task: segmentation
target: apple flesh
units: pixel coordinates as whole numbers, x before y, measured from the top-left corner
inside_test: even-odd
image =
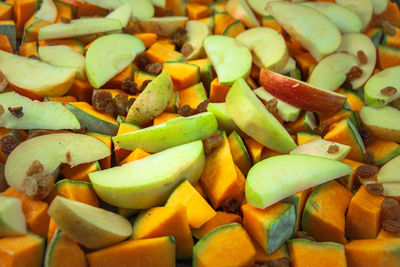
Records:
[[[76,73],[76,69],[70,68],[52,66],[52,65],[32,59],[16,55],[2,51],[0,51],[0,70],[7,80],[10,85],[17,90],[27,91],[34,95],[43,97],[44,96],[61,96],[68,92],[74,82]]]
[[[133,162],[109,169],[95,172],[89,174],[90,179],[97,194],[102,200],[110,204],[121,208],[140,209],[145,209],[164,204],[166,200],[175,187],[185,178],[193,185],[198,181],[203,171],[205,164],[205,158],[203,150],[203,145],[200,140],[190,143],[174,147]]]
[[[374,14],[379,15],[381,14],[387,9],[388,1],[384,0],[371,0],[373,7]]]
[[[314,58],[318,61],[324,57],[336,51],[341,42],[341,35],[339,30],[331,20],[313,8],[290,2],[278,1],[276,2],[270,2],[267,6],[267,10],[282,26],[290,35],[312,54]]]
[[[371,0],[336,0],[336,4],[343,6],[356,13],[360,18],[362,22],[362,28],[365,29],[369,24],[372,18],[373,10],[373,6]]]
[[[0,237],[16,236],[23,235],[27,235],[26,220],[22,208],[20,199],[13,197],[4,196],[0,196]]]
[[[187,32],[185,40],[183,44],[181,52],[182,51],[184,51],[185,46],[191,45],[190,46],[192,47],[192,51],[189,55],[185,55],[185,59],[188,60],[192,60],[205,57],[205,53],[203,45],[204,39],[211,33],[209,27],[204,23],[198,21],[192,20],[191,20],[186,23],[186,28],[185,28]]]
[[[53,1],[51,0],[43,0],[41,6],[39,10],[35,15],[35,18],[50,22],[51,23],[52,23],[56,20],[57,16],[57,8]]]
[[[132,233],[132,227],[129,221],[124,217],[115,213],[80,202],[57,196],[52,202],[49,208],[48,212],[50,216],[61,230],[80,244],[90,249],[99,249],[119,243],[129,237]]]
[[[139,39],[132,35],[126,34],[110,34],[96,39],[89,47],[86,53],[86,73],[90,84],[96,88],[99,88],[116,75],[125,69],[133,61],[137,54],[142,53],[145,49],[143,42]]]
[[[107,0],[86,0],[84,1],[95,6],[101,7],[101,8],[110,10],[114,10],[121,6],[122,4],[123,3],[119,0],[111,0],[113,1]]]
[[[121,24],[122,27],[126,27],[128,24],[132,14],[132,10],[130,5],[127,3],[125,3],[113,11],[109,13],[106,17],[106,18],[115,19],[119,20]]]
[[[209,103],[207,107],[207,111],[212,112],[215,117],[218,123],[218,126],[222,129],[228,134],[229,134],[234,131],[238,132],[242,136],[244,134],[235,123],[229,114],[226,107],[226,102],[221,102],[223,103]]]
[[[132,17],[141,19],[144,18],[151,18],[155,15],[155,10],[150,0],[122,0],[122,2],[127,3],[131,6]]]
[[[5,111],[4,113],[0,115],[0,125],[9,129],[45,129],[49,130],[72,129],[80,129],[81,127],[79,122],[75,116],[61,103],[51,102],[43,102],[33,101],[26,97],[20,95],[14,92],[0,93],[0,104]],[[24,114],[21,118],[17,118],[7,111],[9,107],[22,107]]]
[[[230,37],[218,35],[213,35],[211,36],[207,36],[204,41],[204,47],[207,54],[213,65],[218,77],[219,83],[226,85],[230,85],[240,78],[247,78],[250,74],[252,62],[252,57],[251,53],[247,47],[236,40]]]
[[[251,9],[248,5],[245,0],[228,0],[228,1],[225,8],[228,13],[234,18],[238,20],[241,20],[245,26],[249,28],[256,27],[260,26],[258,21]]]
[[[262,17],[264,16],[268,16],[270,15],[266,10],[266,6],[267,6],[269,2],[276,1],[281,1],[279,0],[247,0],[248,4],[254,12],[258,15]]]
[[[260,73],[260,85],[273,96],[301,109],[309,111],[324,113],[332,113],[336,112],[342,108],[346,102],[346,96],[317,88],[309,84],[283,75],[264,69]]]
[[[152,153],[161,151],[171,147],[199,140],[205,139],[213,134],[217,131],[218,125],[215,117],[211,112],[200,113],[200,114],[188,117],[181,117],[170,120],[162,124],[148,127],[143,129],[113,137],[113,142],[120,148],[132,151],[139,148]]]
[[[397,156],[389,161],[384,165],[383,165],[380,169],[377,176],[377,181],[380,183],[387,183],[400,182],[400,156]]]
[[[251,168],[247,176],[246,185],[246,199],[249,204],[255,207],[263,209],[298,192],[343,176],[350,175],[353,171],[350,166],[339,161],[308,155],[280,155],[262,160]]]
[[[300,154],[311,155],[340,161],[344,159],[350,151],[352,147],[334,142],[327,141],[323,139],[316,139],[299,146],[290,152],[291,155]],[[331,152],[329,152],[331,146],[334,146],[338,149]]]
[[[97,161],[110,155],[110,150],[107,145],[98,139],[87,135],[67,133],[60,133],[58,134],[51,134],[39,136],[25,141],[19,144],[8,156],[5,166],[5,175],[7,182],[10,186],[22,191],[25,191],[22,185],[27,175],[28,170],[35,160],[39,161],[43,166],[45,174],[54,174],[61,163],[66,163],[73,167],[80,164]]]
[[[226,106],[228,111],[235,123],[241,130],[261,144],[273,150],[283,153],[288,152],[296,147],[296,145],[290,135],[274,116],[269,112],[243,79],[239,79],[233,84],[226,97]]]
[[[180,28],[184,28],[188,20],[188,17],[178,16],[172,16],[170,17],[164,17],[142,18],[138,18],[136,21],[138,25],[143,32],[148,32],[155,33],[161,37],[170,37],[174,33]]]

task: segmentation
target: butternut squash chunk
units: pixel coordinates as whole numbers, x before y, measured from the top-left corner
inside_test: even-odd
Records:
[[[189,105],[192,109],[196,110],[196,109],[200,103],[207,99],[207,94],[203,85],[201,82],[180,91],[178,91],[179,97],[179,101],[178,99],[179,106]]]
[[[301,145],[309,142],[316,139],[320,139],[321,137],[320,135],[306,132],[298,132],[297,135],[297,143],[299,146]]]
[[[363,163],[362,163],[348,159],[343,159],[342,162],[349,165],[353,170],[354,172],[348,176],[346,183],[347,184],[346,187],[349,191],[352,191],[360,185],[360,182],[358,178],[355,173],[356,170],[358,166],[363,165]]]
[[[304,190],[297,193],[290,197],[289,197],[282,201],[282,202],[289,203],[293,204],[295,208],[296,214],[296,221],[295,228],[294,232],[300,231],[302,217],[303,211],[304,213],[304,208],[308,198],[311,192],[311,188]]]
[[[209,12],[207,6],[196,3],[186,3],[186,8],[187,14],[190,20],[196,20],[201,19],[207,17],[207,16]]]
[[[281,247],[271,254],[269,255],[267,255],[263,249],[256,241],[252,240],[252,242],[255,248],[256,252],[256,254],[255,259],[256,263],[264,263],[270,260],[276,260],[284,257],[289,258],[289,255],[286,244],[282,245]]]
[[[154,117],[153,125],[156,125],[164,123],[171,119],[173,119],[179,117],[180,117],[180,115],[175,113],[163,112],[155,118]]]
[[[36,0],[15,0],[13,10],[14,14],[13,14],[16,25],[17,35],[22,36],[22,31],[25,24],[28,20],[34,13],[36,9],[36,4],[37,6]]]
[[[35,42],[27,42],[23,44],[22,44],[19,49],[19,55],[30,58],[28,57],[37,57],[39,58],[37,47],[37,43]]]
[[[155,42],[145,53],[146,57],[152,62],[154,63],[158,62],[159,63],[163,63],[166,61],[177,61],[182,60],[184,56],[180,53],[158,42]]]
[[[383,45],[378,45],[377,49],[378,61],[378,67],[382,70],[391,67],[395,66],[400,65],[400,49],[395,48]]]
[[[225,102],[225,99],[228,92],[230,88],[230,86],[220,84],[217,77],[211,82],[210,87],[210,101],[219,103],[221,102]]]
[[[129,154],[125,159],[120,162],[119,163],[120,166],[134,161],[137,160],[144,158],[151,155],[151,154],[148,153],[140,148],[137,148]]]
[[[179,91],[192,86],[200,82],[200,68],[196,65],[185,62],[173,61],[166,61],[163,66],[163,70],[167,70],[172,80],[174,87],[174,91]]]
[[[112,150],[112,141],[111,136],[98,133],[88,132],[87,135],[94,137],[98,139],[107,145],[111,152]],[[100,168],[101,170],[107,169],[111,167],[111,153],[109,156],[103,159],[99,160]]]
[[[144,44],[146,48],[148,48],[152,46],[157,40],[158,38],[157,34],[153,33],[138,33],[134,34],[134,36],[140,39]]]
[[[0,50],[10,53],[14,53],[13,52],[11,45],[7,36],[5,35],[1,35],[0,33]]]
[[[107,88],[111,89],[116,88],[121,88],[125,79],[133,79],[133,73],[132,64],[129,64],[126,68],[115,76],[104,85],[103,84],[102,88]]]
[[[245,143],[251,157],[253,164],[254,164],[260,161],[264,146],[253,139],[249,137],[245,138],[244,139],[244,143]]]
[[[246,147],[242,139],[239,134],[235,131],[234,131],[229,135],[228,140],[232,156],[234,162],[243,174],[246,176],[252,165],[252,162],[250,156]]]
[[[236,21],[237,20],[228,14],[229,13],[224,12],[222,13],[218,13],[214,15],[215,19],[214,34],[217,35],[221,35],[225,30],[228,26]]]
[[[8,20],[12,19],[13,11],[13,6],[9,4],[4,2],[0,2],[0,20]]]
[[[93,172],[98,171],[100,170],[100,166],[98,162],[94,162],[90,163],[87,163],[78,165],[74,167],[66,166],[61,169],[60,172],[67,179],[74,181],[82,181],[90,183],[89,174],[89,173]]]
[[[366,148],[367,151],[372,151],[374,155],[375,159],[375,165],[380,166],[384,164],[393,158],[400,154],[400,145],[394,142],[381,139],[373,137],[367,145]]]
[[[71,96],[75,97],[78,101],[83,102],[90,102],[91,100],[92,95],[93,91],[93,88],[88,81],[75,80],[71,88],[68,93]]]

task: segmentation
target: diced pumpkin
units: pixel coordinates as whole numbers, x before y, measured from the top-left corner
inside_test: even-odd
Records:
[[[375,160],[375,165],[380,166],[384,164],[388,161],[400,154],[400,145],[394,142],[381,139],[374,137],[369,142],[366,147],[366,150],[369,151],[373,152]]]
[[[186,8],[187,14],[190,20],[196,20],[201,19],[207,17],[208,13],[209,13],[208,8],[207,6],[201,4],[195,3],[186,3]]]
[[[380,229],[380,224],[381,204],[384,198],[380,196],[376,196],[369,193],[365,186],[361,186],[357,192],[351,200],[346,218],[346,235],[351,239],[375,239]]]
[[[158,38],[157,34],[153,33],[138,33],[134,34],[134,36],[140,39],[144,44],[146,48],[148,48],[152,46],[157,40]]]
[[[186,207],[187,217],[188,223],[191,228],[198,228],[211,219],[216,215],[215,211],[192,185],[186,179],[181,183],[179,184],[169,197],[165,205],[166,206],[172,206],[181,204]]]
[[[310,66],[312,65],[316,66],[318,63],[314,58],[309,52],[299,54],[295,55],[292,56],[296,59],[297,64],[300,68],[303,77],[309,77],[310,73],[308,71]]]
[[[297,42],[291,38],[287,41],[286,40],[286,45],[288,49],[289,55],[294,58],[297,56],[306,52],[304,48]]]
[[[130,123],[129,123],[124,122],[120,123],[117,134],[117,136],[120,135],[138,130],[140,127]],[[124,159],[131,153],[131,151],[120,148],[117,146],[115,146],[114,149],[116,163],[118,164]]]
[[[278,152],[275,151],[268,148],[264,147],[262,151],[261,157],[260,160],[261,160],[272,157],[280,155],[282,155],[282,153]]]
[[[178,61],[183,59],[184,57],[182,54],[174,50],[159,43],[160,42],[155,42],[145,53],[146,57],[152,62],[154,63],[158,62],[159,63],[163,63],[167,61]]]
[[[134,71],[134,75],[133,73],[134,78],[133,79],[139,89],[141,87],[144,81],[148,81],[148,80],[152,81],[156,76],[153,75],[145,72],[138,71]]]
[[[357,130],[358,130],[359,126],[358,119],[354,112],[351,109],[343,108],[341,110],[333,114],[328,114],[318,113],[319,123],[321,124],[327,121],[329,125],[332,125],[340,121],[345,118],[349,118]]]
[[[245,189],[246,179],[244,175],[239,168],[238,168],[236,164],[235,167],[236,172],[237,176],[238,188],[237,197],[234,199],[238,199],[241,204],[244,201],[245,197]]]
[[[377,239],[387,239],[396,238],[400,238],[400,233],[386,231],[386,230],[382,228],[379,233],[377,237]]]
[[[275,260],[286,257],[287,258],[289,258],[289,255],[286,244],[282,245],[281,247],[271,254],[269,255],[266,254],[264,250],[256,241],[252,239],[252,242],[255,248],[256,252],[256,254],[255,259],[256,263],[261,263],[261,264],[271,260]]]
[[[316,139],[320,139],[321,137],[320,135],[306,132],[297,132],[297,143],[299,146],[301,145],[309,142]]]
[[[271,28],[277,31],[282,34],[283,33],[283,29],[281,25],[271,16],[264,16],[262,19],[262,26],[265,27]]]
[[[253,164],[254,164],[260,161],[264,146],[253,139],[249,137],[245,137],[247,138],[244,138],[244,142],[247,148],[252,160]]]
[[[196,65],[185,62],[173,61],[166,61],[163,66],[163,70],[166,70],[169,74],[172,80],[174,87],[174,91],[179,91],[192,86],[200,82],[200,68]]]
[[[252,162],[250,156],[246,147],[242,139],[239,134],[235,131],[234,131],[229,135],[228,140],[232,156],[234,162],[239,168],[244,175],[248,175],[247,174],[250,169],[252,165]]]
[[[100,166],[98,162],[90,162],[92,163],[87,163],[78,165],[74,167],[66,166],[61,169],[60,172],[65,178],[74,181],[82,181],[90,183],[89,174],[89,173],[93,172],[98,171],[100,170]]]
[[[358,94],[353,91],[351,91],[343,89],[339,89],[338,92],[339,93],[345,95],[347,98],[347,102],[351,110],[355,111],[360,112],[361,108],[365,105],[363,100]]]
[[[36,235],[29,233],[28,235],[13,237],[5,237],[0,239],[0,262],[1,266],[8,267],[26,266],[33,267],[41,267],[45,248],[45,243],[44,239]]]
[[[386,10],[378,17],[382,17],[388,20],[391,24],[395,26],[400,27],[400,11],[398,5],[395,3],[397,2],[388,1],[388,4]]]
[[[400,247],[400,238],[393,238],[391,239],[375,239],[355,240],[345,245],[345,249],[346,253],[347,263],[349,267],[363,267],[368,266],[381,267],[396,266],[400,266],[400,257],[399,253]]]
[[[193,266],[198,267],[217,266],[221,267],[236,266],[252,266],[255,262],[255,249],[249,236],[240,224],[236,223],[219,226],[208,233],[195,245],[193,255]]]
[[[347,267],[346,258],[344,246],[341,244],[330,242],[324,242],[320,243],[311,241],[306,239],[293,239],[288,241],[288,248],[291,260],[293,267],[315,267],[324,266]]]
[[[0,33],[0,50],[10,53],[14,53],[13,52],[11,45],[7,36],[5,35],[1,35]]]
[[[39,58],[37,46],[37,43],[35,42],[28,42],[23,44],[22,44],[19,49],[19,55],[30,58],[28,57],[35,57]]]
[[[36,18],[35,19],[35,15],[31,15],[33,16],[27,21],[25,25],[24,30],[22,41],[22,43],[31,42],[37,42],[38,40],[38,33],[39,29],[43,27],[51,24],[50,22]]]
[[[199,66],[200,70],[200,73],[201,81],[206,89],[208,91],[209,91],[211,82],[212,82],[214,75],[212,62],[207,58],[203,58],[205,59],[200,59],[188,61],[188,63],[190,63]]]
[[[133,226],[133,239],[142,239],[156,237],[167,236],[169,235],[174,236],[176,243],[176,255],[178,259],[185,259],[191,257],[194,243],[191,234],[186,213],[186,208],[181,205],[174,205],[176,206],[157,207],[141,212],[136,219]]]
[[[227,27],[236,21],[237,20],[228,14],[229,13],[224,12],[222,13],[216,13],[214,16],[215,20],[214,33],[216,35],[220,35],[224,32]]]
[[[137,148],[129,154],[125,159],[118,163],[120,164],[117,165],[123,165],[131,162],[137,160],[150,156],[151,154],[148,153],[140,148]]]
[[[237,20],[227,26],[223,32],[222,35],[234,38],[238,35],[246,30],[245,26],[243,24],[240,20]]]
[[[75,97],[67,95],[68,96],[58,96],[60,97],[54,96],[45,96],[44,101],[52,102],[56,102],[63,103],[64,105],[68,102],[77,102],[77,99]]]
[[[203,198],[207,200],[207,197],[203,189],[202,188],[200,183],[198,182],[194,185],[193,186]]]
[[[347,156],[347,158],[357,161],[362,162],[364,161],[365,147],[362,139],[359,133],[351,121],[348,117],[347,117],[333,125],[331,127],[327,134],[323,138],[326,140],[336,142],[347,145],[351,146],[351,150]]]
[[[203,83],[199,83],[194,85],[180,91],[178,91],[179,97],[179,106],[189,105],[192,109],[196,109],[200,103],[207,99],[207,94],[204,88]]]
[[[49,227],[47,237],[47,243],[49,243],[50,242],[58,227],[54,220],[51,217],[50,219]]]
[[[379,68],[383,70],[384,69],[395,66],[400,65],[400,49],[394,48],[387,46],[383,45],[379,45],[377,48],[378,61],[377,63]]]
[[[17,48],[16,28],[15,22],[12,20],[0,20],[0,34],[7,36],[7,38],[13,52],[16,52]],[[0,4],[0,8],[1,6],[1,5],[2,1]]]
[[[175,16],[186,16],[185,1],[179,0],[165,0],[165,9],[167,10],[171,10]]]
[[[132,64],[129,64],[126,68],[119,73],[108,81],[105,85],[102,86],[102,88],[107,88],[111,89],[116,88],[121,88],[125,79],[131,79],[132,81],[133,75]]]
[[[382,44],[385,45],[395,48],[400,48],[400,28],[393,26],[393,28],[395,31],[393,35],[385,34],[382,41]]]
[[[225,99],[228,92],[230,88],[230,86],[220,84],[217,77],[211,82],[210,87],[210,101],[219,103],[221,102],[225,102]]]
[[[352,168],[354,172],[348,176],[347,184],[346,188],[350,191],[353,191],[354,188],[360,184],[360,183],[356,174],[355,173],[356,170],[358,166],[363,165],[363,163],[362,163],[348,159],[343,159],[342,162],[348,165]]]
[[[26,220],[28,230],[42,237],[46,237],[47,236],[50,217],[47,213],[48,207],[48,203],[29,197],[17,190],[11,187],[10,187],[0,195],[15,197],[21,200],[22,207]]]
[[[175,242],[173,236],[165,236],[163,237],[153,238],[138,240],[125,241],[113,246],[87,254],[87,259],[90,266],[103,267],[110,267],[131,266],[133,265],[139,267],[158,267],[160,266],[171,267],[175,266]]]
[[[163,112],[155,118],[154,117],[153,125],[156,125],[164,123],[171,119],[177,118],[178,117],[182,117],[179,114],[175,113]]]
[[[91,85],[88,81],[75,80],[71,88],[68,93],[70,95],[75,97],[78,101],[83,102],[91,102],[91,100],[94,88]]]
[[[216,209],[222,206],[227,199],[235,199],[239,204],[242,199],[238,199],[239,187],[235,165],[231,153],[228,140],[224,132],[223,134],[224,140],[222,145],[212,150],[206,157],[206,161],[204,170],[199,180],[213,207]]]
[[[98,133],[90,132],[88,132],[87,135],[94,137],[98,139],[107,145],[110,150],[110,153],[112,150],[112,141],[111,136]],[[100,160],[99,161],[100,166],[102,170],[103,170],[107,169],[111,167],[111,152],[110,155]]]
[[[176,46],[174,42],[173,44],[169,38],[162,38],[158,40],[157,43],[164,46],[164,47],[168,48],[172,50],[175,50],[176,48]]]
[[[73,19],[74,17],[74,13],[72,5],[59,1],[54,1],[54,3],[57,9],[57,16],[55,21],[56,23],[61,22],[61,18]]]
[[[13,6],[9,4],[4,2],[0,2],[0,20],[10,20],[12,19],[13,11]]]
[[[296,221],[294,233],[300,230],[302,218],[302,213],[303,215],[305,205],[309,196],[311,192],[310,188],[299,192],[283,200],[282,202],[289,203],[293,204],[296,212]]]
[[[212,9],[214,13],[221,13],[226,12],[226,7],[225,9],[227,2],[228,1],[223,0],[221,1],[214,1],[208,5],[210,9]],[[199,0],[195,0],[197,1]]]
[[[345,213],[350,203],[352,195],[347,189],[335,181],[329,182],[319,186],[315,189],[313,191],[307,200],[302,219],[302,229],[306,231],[318,241],[326,241],[335,242],[343,244],[347,243],[347,240],[345,236]]]
[[[34,13],[36,9],[36,4],[37,6],[36,0],[15,0],[13,9],[14,15],[13,13],[14,20],[16,24],[17,35],[22,36],[22,31],[25,24],[28,20]]]
[[[107,10],[97,6],[91,4],[87,2],[82,3],[84,4],[78,6],[76,9],[76,18],[85,17],[91,17],[95,16],[102,17],[106,16],[108,12]]]

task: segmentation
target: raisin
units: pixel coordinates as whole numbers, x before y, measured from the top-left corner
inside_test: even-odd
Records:
[[[194,114],[194,110],[188,105],[183,105],[185,106],[179,107],[178,112],[178,114],[183,115],[181,116],[187,117],[192,116]]]
[[[70,24],[71,22],[71,20],[69,18],[65,17],[60,17],[60,22],[64,24]]]
[[[86,127],[81,127],[83,128],[73,130],[73,132],[77,133],[78,134],[87,134],[88,132],[88,128]]]
[[[8,109],[9,111],[14,117],[19,118],[23,117],[24,113],[23,112],[23,107],[15,107],[13,108],[9,107]]]
[[[388,86],[380,90],[380,93],[385,96],[392,96],[396,94],[397,93],[397,89],[396,88],[391,86]]]
[[[329,130],[329,128],[330,126],[328,121],[325,121],[323,122],[319,125],[314,128],[312,132],[315,134],[317,134],[321,136],[322,138]]]
[[[382,21],[382,28],[384,33],[390,36],[392,36],[396,34],[396,32],[395,28],[391,25],[389,21],[385,19],[385,20]]]
[[[267,101],[265,105],[267,110],[272,114],[275,116],[278,116],[278,109],[277,104],[278,106],[278,100],[275,98],[273,98],[268,101]]]
[[[0,107],[0,115],[4,114],[4,108],[1,104]]]
[[[181,50],[181,53],[186,57],[190,55],[194,50],[193,46],[189,44],[185,44],[185,46],[184,44]]]
[[[366,178],[371,178],[375,176],[378,173],[379,169],[379,168],[373,165],[368,164],[364,164],[357,167],[355,173],[357,175],[361,178],[365,179]]]
[[[361,65],[364,65],[368,63],[368,59],[364,52],[361,50],[360,50],[357,52],[357,56],[359,61]]]
[[[128,91],[129,95],[130,94],[136,95],[138,92],[137,84],[129,77],[128,77],[124,79],[122,83],[121,89],[124,90]]]
[[[146,65],[145,70],[149,73],[153,75],[157,75],[161,73],[162,68],[162,64],[158,63],[153,63]]]
[[[382,221],[387,220],[400,220],[400,204],[397,200],[390,198],[386,198],[382,201],[381,206],[381,217]]]
[[[382,228],[387,231],[392,232],[399,232],[400,230],[400,221],[396,220],[384,220],[382,223]]]
[[[284,125],[284,127],[289,134],[292,135],[296,135],[297,133],[297,131],[293,129],[293,128],[286,125]]]
[[[144,91],[144,90],[151,81],[152,83],[152,80],[146,80],[144,81],[143,81],[142,85],[141,85],[139,90],[140,92]]]
[[[94,108],[98,111],[102,112],[106,112],[109,110],[112,105],[112,95],[110,92],[102,90],[96,90],[93,92],[92,99],[92,104]]]
[[[290,262],[288,258],[287,257],[283,257],[275,260],[270,260],[266,262],[266,266],[269,267],[290,267]]]
[[[229,198],[225,200],[222,207],[223,211],[229,213],[240,215],[240,206],[237,200],[233,198]]]
[[[178,46],[179,47],[183,45],[183,43],[185,40],[187,32],[185,28],[180,27],[174,32],[170,38],[171,43],[172,43]]]
[[[375,165],[375,157],[373,152],[369,150],[367,150],[364,156],[364,163],[367,164],[371,165]]]
[[[48,174],[34,174],[31,176],[29,176],[24,179],[22,183],[22,188],[24,193],[30,197],[32,197],[38,199],[44,199],[50,194],[54,187],[54,179],[52,175]]]
[[[135,59],[137,65],[139,69],[144,71],[147,65],[150,63],[146,56],[142,55],[140,55],[136,57],[136,61]]]
[[[349,91],[353,90],[353,88],[351,83],[347,78],[341,86],[341,88],[342,88]]]
[[[370,135],[368,130],[366,129],[368,128],[362,127],[361,128],[360,134],[363,140],[364,145],[368,145],[370,141]]]
[[[43,172],[44,171],[44,167],[39,160],[34,160],[31,165],[28,169],[26,174],[27,176],[31,176],[35,174],[39,174]]]
[[[131,26],[127,27],[123,27],[122,29],[123,33],[128,34],[134,34],[140,32],[140,28],[138,24],[136,23]]]
[[[196,113],[200,113],[208,111],[207,110],[208,104],[210,103],[209,99],[207,99],[203,101],[197,106],[196,111]]]
[[[353,80],[361,77],[363,73],[363,70],[356,66],[353,66],[347,74],[347,79],[349,80]]]
[[[7,88],[8,82],[3,73],[0,70],[0,92],[4,91]]]
[[[366,185],[366,189],[372,194],[376,196],[382,196],[383,194],[384,189],[382,185],[382,184],[375,183],[371,183]]]
[[[128,113],[131,106],[132,106],[136,99],[134,98],[130,98],[127,103],[126,106],[126,113]]]
[[[125,116],[127,115],[127,111],[126,106],[128,102],[128,95],[124,94],[117,94],[114,99],[113,98],[117,113],[120,115]]]
[[[335,154],[339,152],[339,146],[335,144],[331,145],[327,148],[329,149],[326,151],[330,154]]]
[[[208,154],[214,149],[218,147],[223,144],[224,140],[224,137],[220,135],[214,135],[207,138],[203,141],[204,149],[205,153]]]
[[[294,236],[295,238],[299,238],[306,239],[311,241],[315,241],[315,239],[311,236],[307,233],[309,232],[303,231],[297,231]]]
[[[2,153],[3,152],[7,154],[10,154],[15,148],[18,144],[18,143],[13,136],[9,135],[6,135],[0,139]]]

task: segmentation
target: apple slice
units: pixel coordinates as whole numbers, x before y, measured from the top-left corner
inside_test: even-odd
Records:
[[[400,182],[400,156],[398,156],[392,159],[380,168],[380,169],[377,176],[377,181],[380,183],[387,183]]]
[[[86,72],[90,84],[96,88],[99,88],[116,75],[125,69],[134,59],[136,55],[144,51],[145,47],[142,41],[134,36],[127,34],[111,34],[99,38],[92,42],[86,53]]]
[[[53,23],[56,20],[57,16],[57,8],[53,1],[51,0],[43,0],[42,3],[42,4],[38,12],[35,14],[35,18],[39,19]]]
[[[27,92],[37,96],[61,96],[68,92],[72,85],[75,79],[76,69],[52,66],[52,65],[32,59],[12,54],[2,51],[0,51],[0,69],[10,85],[17,91]]]
[[[169,195],[178,184],[185,178],[192,184],[195,184],[200,177],[203,171],[205,163],[202,141],[196,141],[194,142],[174,147],[133,162],[117,167],[96,172],[90,173],[89,176],[97,195],[104,201],[112,205],[123,208],[138,209],[145,209],[164,204]]]
[[[364,94],[365,100],[367,105],[376,107],[383,106],[399,98],[400,98],[400,66],[394,66],[383,70],[372,76],[367,82],[364,87]]]
[[[396,182],[397,183],[382,183],[383,189],[383,195],[386,197],[400,197],[400,183]]]
[[[326,57],[319,62],[311,74],[308,81],[311,85],[324,90],[330,91],[334,91],[340,87],[346,80],[347,78],[346,74],[355,66],[358,68],[359,64],[358,58],[352,55],[343,53],[336,53]]]
[[[24,191],[22,184],[27,175],[29,169],[35,160],[39,161],[44,167],[43,173],[47,174],[51,174],[55,172],[61,163],[66,163],[72,166],[72,167],[83,163],[93,162],[106,157],[110,155],[110,148],[104,143],[96,138],[81,134],[63,133],[58,134],[51,134],[39,136],[25,141],[19,144],[9,155],[5,165],[5,176],[9,185],[21,191]]]
[[[292,72],[296,70],[297,66],[296,65],[296,61],[291,57],[289,57],[287,64],[278,72],[281,74],[288,75]]]
[[[379,15],[383,13],[387,9],[388,1],[386,0],[370,0],[373,6],[373,8],[374,14]]]
[[[151,153],[162,151],[168,148],[199,140],[205,139],[215,133],[218,127],[215,116],[211,112],[207,112],[188,117],[181,117],[170,120],[162,124],[148,127],[143,129],[113,137],[113,142],[120,148],[132,151],[139,148]]]
[[[333,113],[338,111],[343,107],[346,102],[346,96],[337,93],[324,90],[315,87],[309,84],[283,75],[264,69],[262,69],[260,73],[260,85],[271,94],[275,97],[303,110],[325,113]]]
[[[266,6],[267,6],[269,2],[276,1],[282,1],[280,0],[247,0],[248,4],[254,12],[258,15],[262,17],[264,16],[268,16],[270,15],[266,10]]]
[[[185,40],[181,50],[184,55],[186,60],[191,60],[205,57],[205,52],[203,46],[204,39],[208,36],[211,32],[209,28],[206,24],[199,21],[191,20],[186,23],[186,30],[187,32]],[[186,54],[184,50],[189,49],[190,53]],[[190,48],[187,46],[191,46]]]
[[[291,155],[300,154],[311,155],[340,161],[344,159],[350,151],[352,147],[334,142],[323,140],[325,139],[316,139],[299,146],[290,152]]]
[[[284,39],[280,33],[273,29],[265,27],[257,27],[245,31],[236,36],[236,40],[247,46],[253,55],[253,60],[254,64],[261,68],[266,68],[278,72],[285,67],[289,59],[289,55],[287,47]]]
[[[0,104],[5,112],[0,115],[0,126],[10,129],[46,129],[50,130],[69,129],[80,129],[81,127],[79,122],[75,116],[61,103],[51,102],[43,102],[33,101],[26,97],[20,95],[14,92],[0,93]],[[24,114],[21,118],[17,118],[8,111],[8,108],[14,108],[16,107],[22,107]]]
[[[121,0],[122,2],[127,3],[131,6],[132,17],[143,19],[144,18],[151,18],[155,15],[155,10],[150,0]]]
[[[245,0],[229,0],[226,4],[225,8],[228,13],[234,18],[238,20],[241,20],[245,26],[249,28],[256,27],[260,26],[260,25],[257,19],[248,5]]]
[[[377,108],[373,107],[365,106],[360,110],[360,116],[363,123],[368,130],[375,136],[382,139],[400,143],[400,111],[390,106],[386,106]]]
[[[111,0],[113,1],[107,0],[86,0],[84,1],[93,5],[101,8],[110,10],[114,10],[120,7],[123,3],[119,0]]]
[[[83,5],[84,4],[84,0],[61,0],[59,1],[73,6],[74,6],[78,7]]]
[[[267,5],[267,10],[282,26],[291,36],[310,52],[317,61],[321,60],[324,57],[336,51],[341,42],[341,35],[339,30],[331,20],[319,12],[312,8],[299,4],[280,1],[276,2],[272,2]]]
[[[136,21],[140,28],[144,32],[150,32],[155,33],[161,37],[170,37],[174,33],[180,28],[184,28],[188,20],[188,17],[180,16],[173,16],[169,17],[162,17],[144,18],[140,18],[136,20]]]
[[[80,80],[86,80],[85,61],[85,57],[70,47],[65,45],[57,45],[53,46],[39,46],[38,51],[40,59],[45,62],[55,66],[62,67],[75,68],[77,71],[76,78]]]
[[[250,73],[252,62],[252,57],[251,53],[247,47],[236,40],[230,37],[218,35],[214,35],[210,36],[207,36],[204,41],[204,47],[207,54],[213,65],[218,77],[219,83],[225,85],[230,85],[240,78],[247,78]]]
[[[71,20],[70,23],[57,23],[46,26],[39,29],[38,34],[38,40],[71,38],[81,36],[96,34],[100,33],[116,31],[121,30],[121,25],[120,21],[116,19],[104,18],[81,18],[79,19]]]
[[[60,229],[73,239],[87,248],[94,249],[99,249],[113,245],[122,241],[129,237],[132,233],[132,227],[129,221],[124,217],[115,213],[80,202],[57,196],[52,202],[49,208],[48,213]]]
[[[246,185],[246,199],[249,204],[255,207],[263,209],[298,192],[343,176],[350,175],[353,171],[351,167],[339,161],[310,155],[281,155],[262,160],[251,168],[247,176]]]
[[[361,32],[362,28],[363,28],[361,19],[358,14],[347,8],[343,6],[334,3],[324,2],[306,2],[301,4],[308,6],[317,10],[327,16],[339,29],[343,33],[350,33]]]
[[[226,104],[227,103],[224,102],[220,103],[209,103],[207,107],[207,111],[213,113],[218,123],[218,126],[222,129],[228,134],[229,134],[234,131],[238,132],[242,137],[244,134],[234,122],[230,115],[229,114],[226,108]]]
[[[239,127],[244,132],[261,144],[269,148],[282,153],[288,152],[296,147],[296,145],[290,135],[274,116],[268,111],[243,79],[239,79],[233,84],[226,97],[226,106],[229,113],[234,121]]]
[[[122,27],[126,27],[128,24],[132,14],[132,10],[130,5],[127,3],[125,3],[113,11],[109,13],[106,17],[106,18],[115,19],[119,20],[121,24]]]
[[[337,5],[341,5],[358,14],[361,19],[362,23],[362,28],[365,29],[369,24],[372,18],[373,10],[373,6],[371,0],[335,0]]]
[[[17,198],[13,197],[5,196],[0,196],[0,237],[14,236],[25,235],[27,234],[26,224],[26,220],[22,209],[21,200]]]

